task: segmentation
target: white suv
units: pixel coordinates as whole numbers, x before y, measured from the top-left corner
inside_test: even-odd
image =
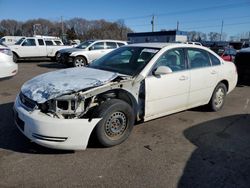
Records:
[[[88,64],[94,60],[99,58],[115,49],[121,47],[119,46],[127,45],[127,42],[123,41],[113,40],[90,40],[84,42],[80,44],[74,48],[68,49],[63,49],[58,52],[58,57],[57,55],[58,62],[66,64],[70,66],[79,67],[84,66]]]

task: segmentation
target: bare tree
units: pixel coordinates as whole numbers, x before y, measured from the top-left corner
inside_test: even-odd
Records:
[[[220,33],[215,32],[212,32],[208,33],[209,40],[212,41],[219,41],[220,39]]]

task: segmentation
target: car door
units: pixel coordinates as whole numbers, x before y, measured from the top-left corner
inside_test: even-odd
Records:
[[[47,55],[47,50],[43,39],[38,39],[37,42],[38,40],[38,44],[39,56],[42,57],[46,57]]]
[[[88,55],[89,62],[90,62],[101,57],[106,54],[104,43],[105,42],[98,42],[94,43],[91,47],[90,45]]]
[[[28,38],[24,40],[18,50],[18,55],[21,57],[35,57],[39,56],[39,53],[38,46],[35,39],[33,38]]]
[[[106,47],[105,52],[106,50],[105,54],[110,52],[118,47],[116,43],[114,42],[106,42]]]
[[[189,64],[190,72],[190,92],[189,96],[188,105],[189,108],[201,105],[208,103],[211,97],[217,83],[218,77],[218,71],[216,67],[217,66],[211,66],[211,63],[208,52],[202,49],[194,48],[186,48],[187,56]]]
[[[185,59],[184,50],[180,48],[178,48],[171,50],[167,51],[157,60],[151,73],[146,77],[145,82],[145,89],[146,93],[145,98],[145,119],[151,119],[159,117],[185,109],[187,105],[190,81],[190,74],[187,68],[187,64]],[[154,70],[161,66],[165,66],[169,67],[173,71],[172,73],[159,76],[154,76]]]

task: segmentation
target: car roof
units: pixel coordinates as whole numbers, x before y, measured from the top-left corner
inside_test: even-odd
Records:
[[[163,48],[167,46],[174,45],[172,44],[177,44],[175,43],[136,43],[134,44],[129,44],[128,46],[143,47],[159,48]]]
[[[134,44],[130,44],[127,46],[143,47],[155,48],[159,48],[161,49],[165,47],[172,47],[170,46],[177,47],[187,47],[192,48],[207,49],[206,47],[198,45],[193,44],[177,43],[138,43]]]
[[[117,42],[126,43],[126,41],[117,40],[107,39],[101,39],[99,40],[89,40],[87,41],[100,42]]]

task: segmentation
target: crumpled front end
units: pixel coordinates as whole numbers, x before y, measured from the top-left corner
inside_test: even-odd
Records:
[[[132,78],[119,76],[115,73],[83,68],[81,70],[71,69],[64,71],[58,71],[53,73],[53,75],[49,73],[39,76],[25,83],[16,99],[14,107],[16,124],[23,134],[33,141],[39,144],[50,148],[59,149],[77,150],[86,149],[90,135],[97,124],[102,118],[94,111],[104,102],[113,98],[119,98],[126,101],[131,105],[136,104],[136,97],[132,94],[128,94],[130,89],[132,88]],[[73,76],[77,73],[77,76]]]
[[[95,126],[102,118],[97,118],[89,120],[90,119],[63,119],[51,117],[41,112],[38,108],[31,111],[27,110],[27,106],[23,104],[19,96],[16,99],[14,106],[15,122],[20,131],[27,137],[32,141],[38,144],[49,148],[69,150],[83,150],[87,148],[89,138]]]

